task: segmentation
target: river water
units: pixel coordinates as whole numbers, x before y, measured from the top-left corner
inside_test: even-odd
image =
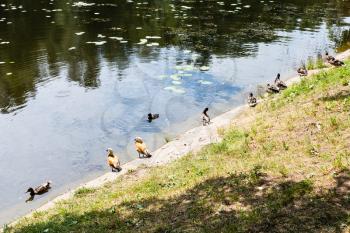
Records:
[[[256,91],[258,85],[272,80],[279,71],[284,79],[295,74],[295,69],[308,59],[327,50],[333,52],[347,49],[349,41],[350,1],[298,0],[268,1],[238,0],[223,1],[115,0],[105,0],[84,2],[60,0],[25,1],[17,0],[11,1],[1,0],[0,5],[0,216],[0,225],[8,222],[82,182],[107,172],[105,149],[110,146],[119,154],[123,163],[137,158],[133,145],[133,138],[138,135],[145,139],[151,150],[155,149],[190,128],[200,124],[199,115],[205,107],[210,107],[209,114],[215,116],[243,103],[249,91]],[[36,198],[33,202],[25,203],[27,187],[40,184],[51,179],[53,187],[48,194]],[[148,112],[160,113],[160,118],[151,123],[145,121]]]

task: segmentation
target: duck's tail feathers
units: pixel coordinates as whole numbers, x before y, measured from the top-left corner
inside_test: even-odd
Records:
[[[152,155],[147,149],[145,154],[148,158],[152,157]]]

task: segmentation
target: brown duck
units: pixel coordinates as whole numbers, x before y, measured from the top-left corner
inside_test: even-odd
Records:
[[[26,201],[26,202],[31,201],[33,200],[35,195],[40,195],[45,193],[49,191],[48,190],[52,187],[50,187],[51,182],[49,181],[47,181],[47,182],[39,186],[34,189],[32,187],[28,188],[27,192],[29,192],[30,196]]]
[[[276,78],[275,80],[275,84],[279,89],[280,90],[286,89],[287,87],[287,86],[280,78],[280,74],[278,73]]]
[[[142,138],[138,137],[137,136],[134,140],[135,144],[135,148],[139,155],[140,158],[142,154],[143,157],[145,157],[145,156],[149,158],[149,157],[153,157],[152,156],[148,150],[146,145],[143,141]]]
[[[107,160],[108,164],[111,168],[113,173],[114,172],[116,172],[114,171],[120,172],[122,169],[120,165],[120,161],[118,157],[113,151],[111,148],[108,148],[106,151],[108,152],[107,156]]]
[[[256,97],[254,97],[253,93],[250,93],[248,99],[248,105],[251,107],[255,107],[257,105],[257,101]]]

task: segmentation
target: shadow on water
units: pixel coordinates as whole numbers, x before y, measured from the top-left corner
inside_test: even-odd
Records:
[[[343,170],[334,176],[335,186],[315,192],[313,185],[308,179],[299,181],[272,179],[262,174],[257,170],[253,170],[247,173],[232,174],[227,177],[221,177],[207,180],[186,191],[186,193],[169,199],[162,199],[156,197],[135,202],[123,202],[118,205],[111,205],[109,210],[87,212],[81,215],[69,213],[54,216],[45,222],[38,223],[18,229],[21,232],[41,232],[46,229],[50,229],[50,232],[132,232],[315,232],[340,232],[348,220],[350,184],[350,175],[349,170]],[[121,208],[128,214],[120,216],[117,210]],[[168,184],[158,184],[164,187]]]

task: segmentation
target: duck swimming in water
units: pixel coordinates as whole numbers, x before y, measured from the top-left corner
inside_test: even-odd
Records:
[[[111,167],[112,171],[112,172],[116,171],[120,172],[122,169],[120,165],[120,162],[118,157],[113,151],[111,148],[108,148],[106,151],[108,152],[107,157],[107,161],[109,166]]]
[[[306,68],[302,67],[301,67],[297,69],[297,74],[298,72],[299,76],[307,76],[308,74],[308,72]]]
[[[137,137],[134,139],[136,151],[138,152],[140,158],[142,156],[140,156],[142,153],[143,157],[145,156],[149,158],[152,157],[152,156],[148,150],[146,145],[143,141],[142,138],[138,137]]]
[[[49,181],[47,181],[47,182],[39,186],[34,189],[32,187],[28,188],[27,192],[31,193],[30,194],[30,196],[26,201],[26,202],[31,201],[33,200],[35,195],[40,195],[45,193],[49,191],[48,190],[52,187],[50,187],[51,182]]]
[[[207,112],[208,112],[209,108],[205,108],[202,113],[202,118],[203,126],[209,125],[210,123],[210,118]]]
[[[287,86],[280,78],[280,74],[278,73],[276,78],[275,80],[275,84],[279,89],[280,90],[286,89],[287,87]]]
[[[279,88],[274,85],[267,84],[266,91],[269,93],[279,93],[280,92]]]
[[[159,114],[155,114],[149,113],[148,116],[148,121],[151,122],[156,119],[159,118]]]
[[[254,97],[253,93],[250,93],[248,99],[248,105],[251,107],[255,107],[257,105],[257,101],[256,97]]]

